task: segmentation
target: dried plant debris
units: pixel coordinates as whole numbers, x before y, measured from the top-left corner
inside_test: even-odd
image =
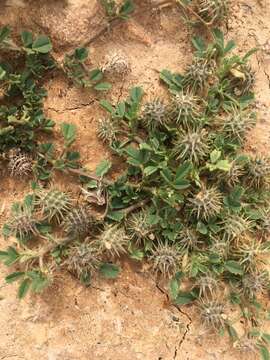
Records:
[[[126,75],[130,72],[130,66],[129,62],[127,58],[122,52],[118,51],[115,51],[110,53],[105,56],[105,60],[101,67],[101,70],[105,73],[109,73],[107,74],[114,75],[123,77]]]
[[[8,156],[8,169],[11,177],[21,178],[26,177],[27,177],[32,173],[33,169],[33,159],[27,154],[20,151],[20,149],[13,149],[9,151]]]

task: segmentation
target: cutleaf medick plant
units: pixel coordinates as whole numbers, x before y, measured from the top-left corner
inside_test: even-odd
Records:
[[[88,88],[92,88],[98,91],[106,91],[111,89],[111,85],[107,82],[103,82],[104,73],[101,69],[97,68],[91,70],[86,66],[85,62],[88,57],[88,49],[84,48],[76,48],[75,51],[70,54],[67,54],[64,59],[63,68],[64,71],[67,75],[74,83],[76,85]]]
[[[28,175],[28,160],[34,162],[33,170],[39,180],[48,180],[53,170],[64,171],[80,177],[81,198],[60,189],[54,184],[48,187],[34,184],[32,193],[21,203],[13,204],[9,218],[3,228],[4,238],[15,237],[17,242],[0,253],[0,259],[8,266],[15,266],[16,271],[7,276],[7,282],[19,281],[19,297],[24,296],[30,288],[37,293],[52,282],[55,271],[62,265],[88,286],[97,272],[108,278],[115,279],[121,270],[117,263],[122,255],[129,255],[132,259],[148,261],[152,272],[159,278],[168,280],[172,301],[179,306],[194,302],[197,306],[203,325],[211,331],[220,332],[228,331],[234,342],[239,339],[227,309],[229,305],[239,310],[239,317],[245,319],[246,337],[257,326],[255,348],[269,357],[266,336],[262,337],[256,318],[266,321],[266,309],[259,299],[269,288],[269,275],[266,261],[270,251],[269,238],[269,204],[270,162],[267,157],[246,154],[243,147],[246,134],[255,127],[256,117],[252,105],[253,95],[248,60],[253,50],[242,57],[229,54],[235,46],[233,41],[225,42],[222,32],[215,29],[212,34],[214,41],[208,45],[199,37],[192,39],[196,50],[191,64],[182,75],[163,70],[160,75],[162,82],[168,86],[169,96],[164,100],[160,98],[145,99],[143,90],[139,87],[131,88],[128,98],[115,104],[103,99],[100,103],[106,114],[98,121],[97,136],[125,165],[120,175],[112,180],[107,177],[113,169],[112,162],[104,158],[92,174],[79,163],[79,153],[72,151],[76,133],[74,125],[65,123],[60,127],[65,142],[62,154],[56,154],[52,143],[40,144],[33,155],[27,155],[27,147],[20,142],[16,144],[19,152],[9,167],[11,171]],[[82,50],[71,69],[79,71],[78,80],[84,82],[85,77],[80,75],[87,54]]]
[[[234,306],[243,304],[252,311],[254,301],[259,301],[259,295],[265,292],[268,287],[265,258],[269,253],[267,211],[269,193],[268,158],[244,154],[243,148],[246,136],[256,124],[256,115],[252,108],[253,93],[244,80],[244,69],[250,69],[247,61],[253,50],[243,57],[228,55],[235,45],[232,41],[225,43],[223,35],[219,30],[213,30],[214,43],[206,45],[200,38],[194,38],[193,43],[196,49],[194,61],[184,74],[173,74],[168,70],[162,70],[161,79],[169,88],[170,96],[169,100],[160,99],[144,100],[142,89],[132,88],[128,99],[117,104],[101,101],[101,105],[109,114],[100,121],[98,136],[107,143],[113,153],[121,157],[126,163],[126,168],[116,181],[104,183],[109,194],[105,221],[117,223],[110,226],[125,227],[130,242],[129,249],[132,258],[139,260],[144,258],[150,262],[152,271],[160,277],[171,278],[171,282],[179,284],[179,288],[172,300],[179,304],[185,304],[197,300],[204,326],[219,332],[227,330],[230,336],[235,335],[232,320],[225,310],[237,288],[237,301]],[[182,291],[178,275],[179,271],[190,284],[190,291]],[[258,276],[260,269],[263,276]],[[255,285],[251,286],[251,278]]]
[[[0,28],[0,49],[1,53],[0,74],[0,86],[1,90],[0,107],[1,124],[0,135],[0,151],[5,152],[15,147],[20,148],[22,152],[21,156],[13,159],[18,164],[11,165],[11,172],[19,174],[26,172],[26,165],[27,152],[33,151],[37,145],[38,137],[39,133],[46,133],[51,132],[54,125],[54,122],[46,117],[43,110],[43,101],[46,96],[46,92],[42,85],[43,77],[55,67],[55,63],[50,55],[52,49],[52,45],[49,38],[42,35],[35,38],[30,32],[24,31],[21,34],[21,40],[20,44],[15,43],[11,37],[11,30],[7,27]],[[11,63],[9,60],[11,52],[18,56],[13,56]],[[22,162],[24,162],[25,168],[22,170]]]

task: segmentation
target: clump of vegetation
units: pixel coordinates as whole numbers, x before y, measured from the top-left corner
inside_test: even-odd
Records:
[[[85,48],[77,48],[74,52],[65,56],[63,68],[68,77],[77,85],[82,87],[91,88],[98,91],[106,91],[111,89],[111,84],[107,82],[102,82],[104,75],[103,71],[99,68],[95,68],[90,70],[85,64],[88,57],[88,50]]]
[[[114,0],[99,0],[106,13],[107,16],[110,21],[120,18],[121,19],[127,19],[130,14],[134,11],[134,4],[132,0],[123,0],[120,2],[118,2]]]
[[[198,24],[203,24],[207,26],[214,26],[221,22],[227,17],[228,13],[228,0],[193,0],[189,1],[183,0],[177,0],[177,2],[180,6],[183,11],[184,17],[188,22],[194,25]]]
[[[167,85],[170,94],[168,102],[158,98],[143,103],[143,90],[139,87],[131,88],[128,98],[114,104],[106,100],[99,101],[107,114],[99,124],[97,135],[109,148],[113,155],[120,158],[125,167],[120,175],[112,180],[108,176],[113,164],[104,159],[91,174],[79,161],[79,155],[73,148],[76,133],[74,125],[62,123],[63,149],[58,153],[52,143],[38,142],[37,131],[45,130],[42,109],[43,93],[36,82],[37,67],[27,57],[26,66],[32,86],[30,91],[25,91],[26,81],[19,76],[19,88],[13,81],[15,74],[3,66],[1,83],[5,90],[5,96],[21,100],[16,109],[6,106],[3,110],[5,114],[3,122],[4,134],[8,133],[12,122],[12,137],[0,135],[0,149],[3,155],[15,148],[23,158],[10,165],[14,176],[17,171],[31,175],[26,164],[29,155],[33,166],[32,192],[21,202],[13,205],[10,217],[2,230],[7,239],[12,236],[17,239],[17,243],[0,252],[0,259],[8,266],[16,265],[20,269],[7,276],[7,282],[19,281],[19,297],[24,296],[30,288],[37,293],[52,283],[56,267],[63,265],[87,285],[97,272],[109,278],[115,278],[121,270],[118,264],[121,255],[125,254],[138,261],[147,260],[155,274],[168,280],[172,301],[179,306],[195,302],[205,327],[220,332],[227,331],[234,340],[241,342],[233,326],[233,322],[226,310],[228,304],[236,309],[239,305],[239,316],[245,319],[247,334],[252,333],[256,339],[255,346],[262,353],[269,355],[267,348],[268,335],[260,332],[255,319],[266,320],[266,311],[258,296],[269,289],[269,276],[264,257],[269,253],[269,158],[243,155],[243,144],[247,132],[255,126],[256,118],[253,114],[251,86],[247,84],[239,73],[248,69],[248,59],[252,51],[242,57],[229,55],[235,44],[230,40],[227,44],[221,31],[212,30],[213,42],[207,45],[201,38],[195,37],[193,43],[196,49],[192,63],[183,74],[163,70],[160,75],[161,81]],[[50,71],[49,40],[43,38],[44,47],[35,45],[30,35],[23,34],[23,56],[33,55],[40,69]],[[85,51],[81,50],[67,59],[67,72],[85,86],[94,86],[84,68]],[[79,176],[80,183],[71,194],[61,190],[54,184],[47,186],[55,170]],[[0,38],[2,45],[8,52],[14,45],[5,33]],[[34,119],[37,111],[42,119],[37,128]],[[100,85],[100,72],[96,72],[95,82]],[[74,196],[79,190],[83,195],[80,201]],[[30,121],[31,135],[28,126]]]

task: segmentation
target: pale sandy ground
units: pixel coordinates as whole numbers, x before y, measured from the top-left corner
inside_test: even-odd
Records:
[[[193,307],[183,307],[180,311],[168,304],[166,296],[157,288],[154,280],[138,265],[122,260],[123,272],[117,281],[96,280],[94,288],[86,289],[68,274],[59,275],[54,285],[41,296],[29,297],[21,302],[16,299],[16,286],[6,286],[2,280],[0,291],[0,359],[23,360],[169,360],[228,360],[255,359],[254,355],[243,355],[235,351],[227,339],[206,333],[201,326]],[[92,63],[98,65],[110,50],[120,50],[128,56],[132,71],[125,80],[116,81],[108,98],[114,101],[126,95],[129,88],[134,85],[142,85],[148,97],[164,91],[159,83],[157,69],[182,70],[191,58],[192,52],[189,39],[192,34],[181,21],[179,11],[169,7],[159,11],[138,14],[130,21],[119,25],[91,45]],[[54,1],[0,1],[0,24],[11,24],[16,31],[27,28],[39,32],[45,32],[53,38],[55,56],[61,58],[64,52],[80,45],[103,26],[102,12],[97,9],[95,0]],[[257,55],[253,56],[252,64],[257,76],[256,86],[258,115],[258,125],[247,140],[247,150],[268,154],[270,149],[270,1],[234,0],[229,20],[224,30],[227,38],[233,38],[239,44],[239,51],[243,53],[253,47],[259,47]],[[46,104],[47,114],[58,123],[65,121],[75,123],[78,127],[78,138],[77,145],[82,155],[83,163],[92,168],[103,158],[111,155],[96,138],[96,123],[102,113],[98,105],[98,100],[93,93],[76,89],[63,78],[57,77],[47,81],[48,97]],[[1,215],[1,223],[6,219],[10,203],[22,195],[28,186],[3,177],[1,181],[1,206],[4,210]],[[6,275],[6,268],[0,267],[1,279]],[[7,245],[4,240],[0,239],[1,248]],[[57,179],[65,184],[66,179]],[[145,1],[135,1],[143,5]]]

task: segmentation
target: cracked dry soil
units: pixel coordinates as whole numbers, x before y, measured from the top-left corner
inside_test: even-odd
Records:
[[[194,307],[177,307],[170,305],[166,291],[166,284],[159,285],[149,275],[144,265],[122,259],[121,264],[123,270],[119,279],[115,281],[95,280],[92,288],[85,288],[68,274],[58,274],[54,285],[40,296],[32,296],[20,302],[16,299],[16,286],[8,286],[1,280],[0,295],[0,359],[23,360],[173,360],[236,360],[247,359],[249,355],[237,352],[226,338],[209,334],[201,325]],[[131,86],[140,85],[145,89],[146,98],[165,93],[158,80],[158,70],[165,68],[175,71],[182,71],[191,58],[192,52],[190,43],[191,31],[182,23],[179,11],[173,6],[164,7],[160,10],[137,12],[130,21],[117,24],[97,38],[94,36],[104,28],[104,19],[96,0],[41,1],[37,0],[0,0],[0,25],[10,24],[16,32],[26,29],[51,36],[54,47],[54,54],[57,59],[62,59],[64,53],[94,37],[90,46],[91,64],[98,65],[107,53],[113,50],[122,50],[130,60],[131,72],[125,79],[111,79],[114,88],[106,97],[113,103],[126,96]],[[238,51],[242,54],[254,46],[259,50],[252,58],[252,66],[256,73],[256,84],[258,124],[247,140],[246,151],[270,154],[270,0],[233,0],[228,22],[224,28],[226,38],[233,38],[238,45]],[[48,94],[45,107],[48,116],[57,122],[57,131],[62,121],[74,123],[78,129],[78,139],[76,143],[84,164],[92,171],[100,160],[111,155],[108,151],[96,138],[96,123],[103,114],[99,107],[97,94],[76,88],[59,74],[45,81]],[[4,176],[1,179],[1,224],[7,219],[9,206],[15,199],[21,198],[28,189],[28,183],[16,182]],[[72,186],[72,179],[62,176],[54,180],[65,186]],[[115,172],[121,170],[121,164],[113,159]],[[145,0],[136,0],[137,7],[149,3]],[[1,279],[6,275],[6,270],[2,265],[0,271]],[[1,249],[7,245],[4,240],[0,239]],[[256,360],[253,353],[249,359]]]

